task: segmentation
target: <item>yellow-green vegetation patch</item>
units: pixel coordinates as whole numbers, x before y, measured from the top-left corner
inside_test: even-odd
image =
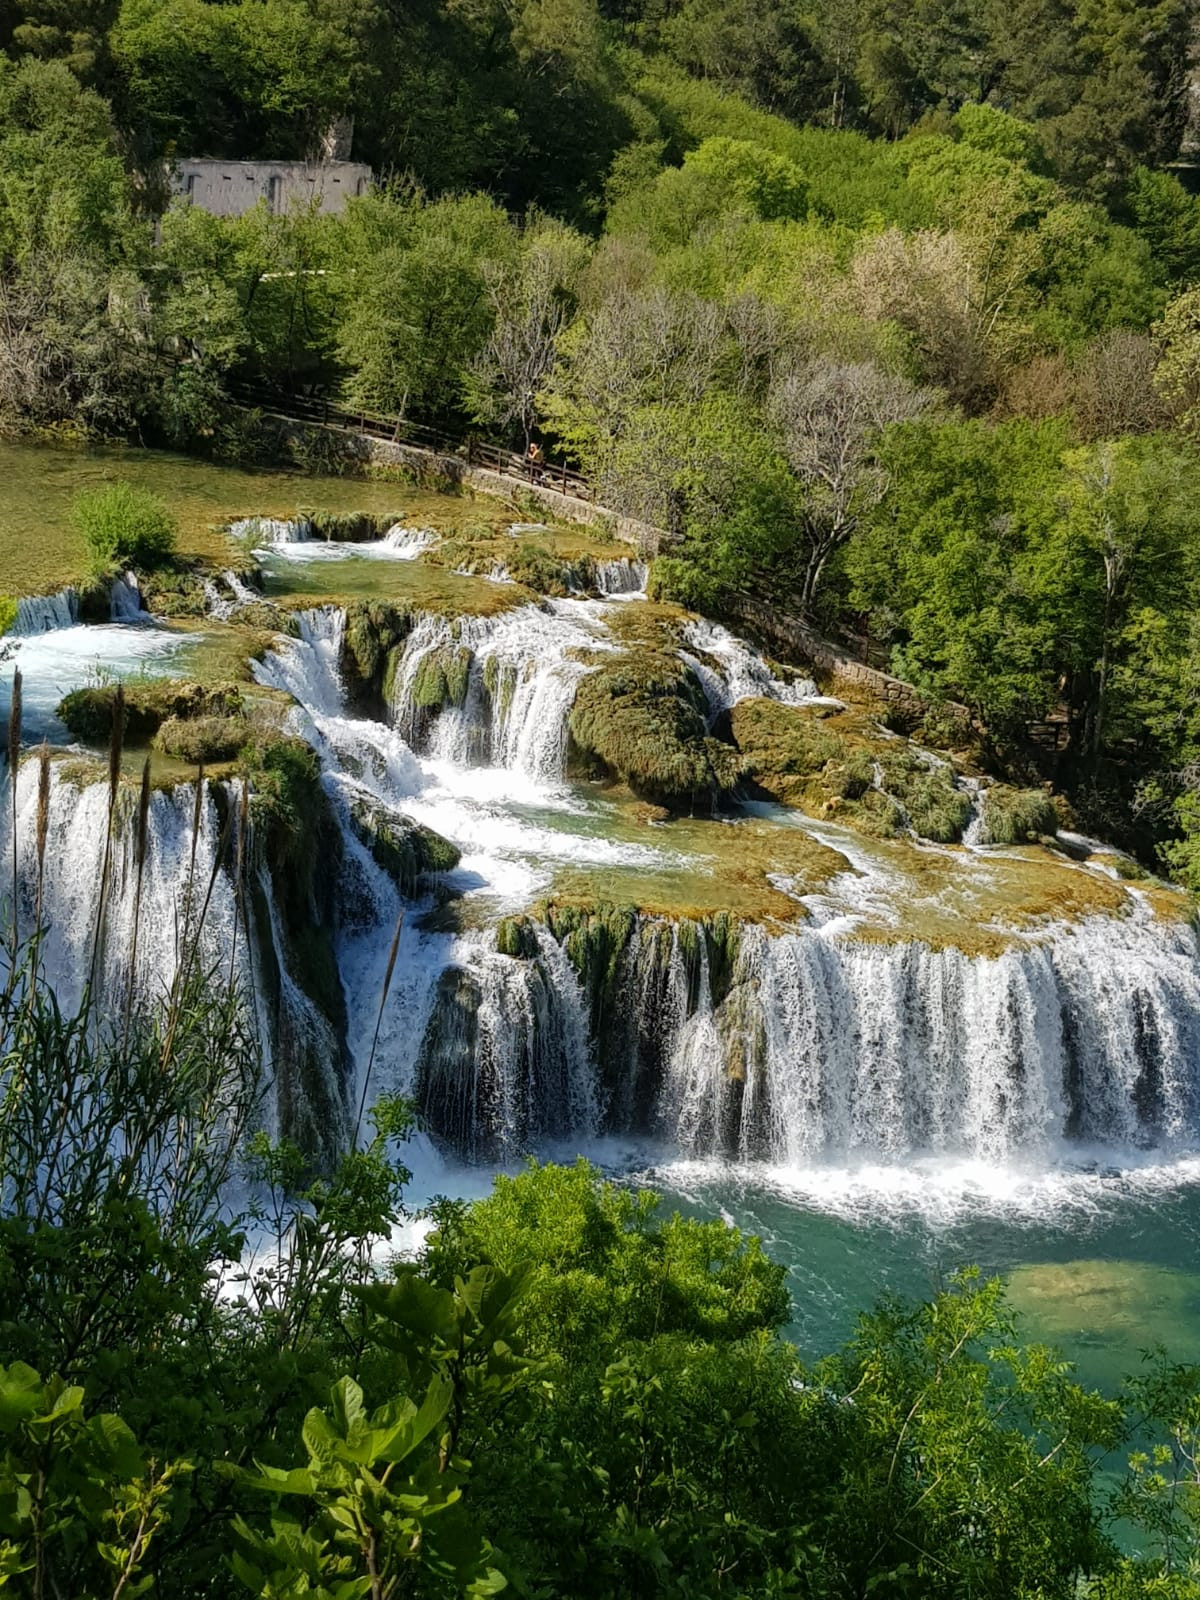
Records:
[[[0,441],[0,594],[17,596],[51,591],[83,580],[87,570],[86,551],[72,520],[72,506],[80,493],[120,479],[161,496],[178,521],[178,556],[182,562],[198,561],[213,569],[228,567],[238,556],[225,530],[232,520],[253,516],[292,518],[298,514],[353,513],[393,516],[407,525],[452,532],[485,517],[506,523],[520,519],[515,504],[468,490],[447,494],[392,481],[311,476],[300,473],[223,466],[168,452]]]
[[[402,561],[351,557],[341,560],[273,561],[266,575],[266,597],[291,610],[326,604],[347,607],[362,600],[386,600],[450,619],[465,615],[491,617],[536,601],[538,597],[530,590],[518,584],[499,583],[418,561]]]
[[[634,558],[634,551],[626,544],[593,535],[588,529],[570,525],[529,527],[517,533],[493,518],[491,522],[470,523],[422,554],[422,561],[473,574],[488,575],[501,566],[513,581],[540,594],[559,597],[596,587],[596,563]]]
[[[644,841],[661,849],[668,858],[658,865],[632,864],[563,868],[555,876],[548,900],[559,906],[586,906],[599,901],[636,907],[647,914],[678,920],[703,920],[723,912],[740,921],[791,924],[808,916],[796,896],[825,889],[835,876],[850,869],[846,858],[802,829],[785,827],[755,817],[728,821],[679,818],[653,829],[643,828]]]
[[[918,940],[935,949],[956,948],[968,955],[997,956],[1021,938],[1037,937],[1056,926],[1075,924],[1092,916],[1126,916],[1134,906],[1127,890],[1107,876],[1072,864],[1039,846],[982,856],[955,849],[917,846],[903,840],[861,841],[886,888],[878,914],[866,910],[854,933],[858,939],[890,943]]]

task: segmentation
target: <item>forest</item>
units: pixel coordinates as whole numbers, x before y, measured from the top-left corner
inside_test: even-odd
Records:
[[[655,592],[715,612],[744,592],[793,608],[940,702],[966,706],[993,765],[1066,792],[1081,830],[1111,837],[1186,883],[1200,884],[1200,642],[1194,624],[1200,532],[1189,491],[1200,405],[1200,202],[1181,181],[1192,8],[1183,0],[1028,0],[899,5],[887,0],[654,0],[646,5],[356,0],[126,0],[98,5],[45,0],[6,7],[0,37],[0,424],[138,437],[246,460],[262,448],[253,412],[230,403],[239,384],[331,396],[356,409],[544,444],[585,471],[603,504],[666,530]],[[379,182],[337,218],[298,211],[221,220],[169,199],[165,177],[176,154],[306,156],[341,116]],[[1056,753],[1048,766],[1027,734],[1049,726]]]

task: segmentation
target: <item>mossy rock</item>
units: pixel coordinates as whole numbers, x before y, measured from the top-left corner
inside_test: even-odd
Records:
[[[355,834],[366,847],[375,861],[392,879],[402,894],[411,896],[424,874],[454,870],[462,857],[454,844],[419,822],[388,810],[365,797],[353,801],[350,810],[350,821]]]
[[[156,616],[183,619],[195,619],[205,617],[208,609],[205,576],[195,569],[180,568],[176,569],[160,569],[144,575],[139,581],[144,608]]]
[[[241,689],[233,683],[200,684],[189,680],[164,679],[131,683],[124,686],[124,738],[135,743],[149,741],[168,720],[183,721],[240,716],[244,707]],[[111,737],[117,688],[115,684],[72,691],[59,704],[56,713],[73,737],[86,744],[106,745]]]
[[[499,953],[513,958],[525,960],[536,958],[539,952],[539,946],[535,926],[529,917],[521,915],[503,918],[496,929],[496,948]]]
[[[329,542],[369,542],[383,538],[391,529],[404,521],[404,513],[378,514],[364,511],[354,512],[340,512],[319,510],[301,514],[310,527],[311,537]]]
[[[164,753],[196,765],[233,760],[250,738],[250,724],[243,716],[205,716],[193,718],[170,717],[163,722],[154,736],[154,747]]]
[[[989,841],[1000,846],[1039,842],[1043,836],[1054,837],[1058,830],[1059,818],[1051,795],[1040,789],[1018,789],[998,783],[985,790],[982,799],[983,825]]]
[[[824,798],[851,799],[863,794],[873,781],[873,766],[864,754],[808,710],[765,699],[747,699],[734,706],[730,714],[731,731],[749,777],[766,794],[786,804],[799,805],[814,798],[813,779],[827,780],[815,786]]]
[[[411,696],[414,706],[423,709],[440,709],[447,706],[460,706],[464,704],[468,693],[473,653],[465,646],[447,644],[430,650],[419,660],[411,685]]]
[[[506,554],[505,565],[509,574],[513,579],[540,594],[561,598],[581,589],[591,587],[590,574],[583,565],[570,562],[556,556],[542,545],[522,541],[515,544],[511,552]]]
[[[413,614],[407,607],[390,602],[361,601],[347,607],[342,650],[341,670],[352,695],[361,696],[367,693],[384,694],[384,680],[390,656],[407,637],[413,625]]]
[[[690,809],[700,802],[712,806],[731,795],[741,780],[744,768],[735,748],[707,735],[704,695],[691,671],[675,657],[661,652],[645,651],[607,658],[580,683],[568,723],[575,753],[603,775],[622,779],[637,796],[677,809]]]

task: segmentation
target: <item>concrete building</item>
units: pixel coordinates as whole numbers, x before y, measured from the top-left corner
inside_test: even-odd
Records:
[[[217,216],[236,217],[252,209],[263,199],[273,213],[285,213],[295,204],[306,205],[315,199],[322,213],[340,213],[349,197],[366,193],[373,179],[370,166],[345,160],[310,162],[217,160],[204,158],[179,160],[172,174],[172,190],[190,199],[197,206]]]

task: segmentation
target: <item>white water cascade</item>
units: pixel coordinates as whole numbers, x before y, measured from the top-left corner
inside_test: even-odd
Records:
[[[67,588],[52,595],[28,596],[20,599],[17,604],[17,615],[9,633],[17,637],[31,637],[55,630],[70,628],[75,624],[79,598],[74,588]]]
[[[593,563],[596,591],[606,597],[636,597],[644,594],[649,574],[649,568],[647,562],[626,558],[598,561]]]
[[[331,945],[342,992],[334,1007],[301,982],[290,941],[286,886],[252,852],[246,918],[235,940],[236,902],[228,864],[217,870],[203,938],[244,976],[276,1079],[272,1103],[285,1126],[318,1124],[327,1148],[346,1137],[360,1090],[398,1089],[416,1095],[433,1137],[463,1157],[494,1162],[549,1140],[584,1145],[596,1136],[654,1137],[681,1154],[798,1167],[855,1160],[905,1166],[929,1154],[1015,1167],[1090,1159],[1121,1162],[1130,1151],[1184,1152],[1200,1144],[1200,962],[1193,926],[1154,914],[1152,896],[1125,888],[1124,913],[1018,929],[974,956],[912,935],[896,878],[873,864],[869,841],[849,844],[827,825],[792,821],[846,859],[846,870],[797,906],[794,924],[729,926],[636,915],[603,936],[579,923],[559,940],[530,907],[553,892],[560,870],[603,875],[608,868],[651,874],[676,861],[671,830],[620,828],[590,795],[563,781],[567,718],[579,681],[621,643],[605,622],[616,602],[566,600],[514,608],[493,618],[418,618],[394,652],[388,678],[390,723],[352,713],[343,684],[347,615],[333,605],[298,614],[299,637],[281,641],[255,668],[261,682],[293,696],[292,725],[320,754],[330,837],[311,846],[323,894],[303,914]],[[106,785],[54,779],[46,876],[47,964],[66,1004],[89,967],[105,832]],[[229,798],[208,790],[193,842],[194,787],[153,795],[135,986],[148,995],[168,983],[178,951],[180,898],[193,872],[208,883]],[[726,630],[692,624],[681,652],[705,688],[714,716],[748,694],[803,704],[813,686],[779,677],[762,657]],[[103,983],[116,993],[127,983],[134,915],[133,794],[123,795],[102,957]],[[436,830],[462,853],[457,868],[403,883],[374,849],[367,814]],[[19,917],[27,929],[33,920],[36,763],[25,761],[18,780]],[[155,648],[155,629],[106,627],[59,633],[127,651]],[[961,877],[985,870],[986,856],[943,851]],[[12,850],[8,812],[0,806],[0,885]],[[379,1000],[395,927],[399,957],[381,1016]],[[869,937],[859,926],[878,901],[892,908]],[[499,919],[516,915],[521,931],[498,942]],[[82,641],[72,683],[84,681]]]

